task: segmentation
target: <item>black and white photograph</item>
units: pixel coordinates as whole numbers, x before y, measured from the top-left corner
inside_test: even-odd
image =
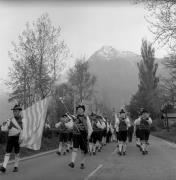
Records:
[[[176,180],[176,24],[176,0],[0,0],[0,180]]]

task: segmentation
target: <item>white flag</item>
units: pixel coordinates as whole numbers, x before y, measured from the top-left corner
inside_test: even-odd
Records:
[[[30,149],[37,150],[39,150],[41,146],[41,143],[44,126],[46,117],[47,110],[48,108],[48,104],[50,97],[48,97],[44,99],[37,102],[30,107],[22,111],[24,120],[23,123],[23,129],[21,137],[22,139],[21,147],[26,147]]]

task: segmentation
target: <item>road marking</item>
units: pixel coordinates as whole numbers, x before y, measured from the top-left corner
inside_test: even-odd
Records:
[[[89,178],[90,178],[94,175],[96,175],[94,174],[98,172],[98,170],[100,170],[103,166],[103,164],[100,164],[97,168],[88,175],[84,180],[89,180]],[[113,155],[116,153],[117,149],[115,148],[113,152],[110,154]]]
[[[84,180],[89,180],[89,178],[90,178],[97,172],[99,172],[97,171],[103,167],[103,165],[101,163],[97,168],[88,175]]]
[[[117,152],[117,151],[116,147],[115,150],[110,154],[113,155]]]

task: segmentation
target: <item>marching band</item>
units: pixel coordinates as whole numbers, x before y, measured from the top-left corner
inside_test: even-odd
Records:
[[[145,109],[141,109],[140,113],[138,118],[132,122],[128,116],[126,111],[122,108],[119,113],[119,115],[115,114],[115,120],[114,122],[106,117],[93,113],[89,115],[85,116],[85,106],[81,104],[76,107],[76,115],[72,115],[69,113],[63,114],[55,126],[59,133],[59,139],[57,155],[65,155],[71,151],[71,156],[70,163],[67,165],[72,168],[75,168],[75,163],[79,150],[81,150],[82,158],[80,162],[80,168],[83,169],[85,168],[85,163],[87,155],[93,156],[102,151],[104,146],[109,143],[113,142],[117,142],[117,153],[119,156],[123,156],[127,155],[127,137],[130,143],[132,141],[133,131],[136,137],[136,146],[139,147],[143,155],[148,154],[148,143],[150,132],[150,128],[152,123],[152,119],[150,118],[149,114]],[[14,117],[7,121],[2,124],[1,129],[3,131],[8,131],[8,139],[6,148],[6,152],[4,157],[4,161],[0,170],[1,173],[6,173],[6,168],[12,151],[14,148],[15,156],[15,163],[14,167],[13,172],[17,172],[18,168],[20,148],[20,142],[22,138],[23,123],[23,119],[20,114],[22,110],[19,105],[14,105],[13,111]],[[133,129],[134,124],[134,130],[130,130]]]

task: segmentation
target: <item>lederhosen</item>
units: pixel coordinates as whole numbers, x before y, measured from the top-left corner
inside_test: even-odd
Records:
[[[73,132],[73,148],[80,148],[86,155],[88,152],[88,141],[87,136],[88,138],[87,123],[87,119],[84,115],[82,116],[78,115],[74,123]]]
[[[59,142],[64,142],[65,144],[68,140],[68,131],[66,127],[65,126],[64,122],[62,122],[59,128]]]
[[[93,131],[91,136],[90,141],[91,142],[95,144],[96,142],[101,140],[100,134],[101,130],[102,129],[98,128],[96,124],[98,123],[95,121],[93,121],[92,124]]]
[[[73,134],[72,130],[68,130],[68,141],[71,142],[73,137]]]
[[[13,150],[14,149],[15,154],[19,154],[20,150],[20,146],[19,141],[20,133],[17,134],[13,136],[8,136],[6,148],[6,153],[11,153]],[[15,119],[18,124],[22,130],[22,117],[20,117],[20,119],[18,121]],[[10,128],[14,128],[18,129],[18,127],[16,127],[12,121],[12,119],[10,123],[12,123],[11,125],[12,127]]]
[[[140,140],[143,141],[148,141],[150,132],[150,126],[148,122],[146,121],[148,120],[142,119],[141,118],[139,129],[140,127]]]
[[[126,142],[127,138],[127,125],[125,121],[125,119],[121,120],[120,119],[119,126],[119,141],[121,141]]]

